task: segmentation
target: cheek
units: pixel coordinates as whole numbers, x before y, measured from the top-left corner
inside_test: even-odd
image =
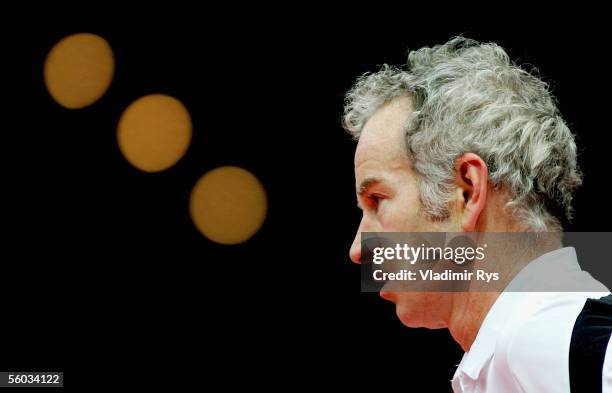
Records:
[[[402,232],[419,231],[422,227],[424,223],[420,211],[420,202],[417,195],[413,193],[406,192],[384,202],[387,204],[381,215],[381,222],[386,231],[391,231]]]

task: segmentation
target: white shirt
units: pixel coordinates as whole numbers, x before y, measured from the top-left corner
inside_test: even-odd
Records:
[[[569,350],[574,324],[588,297],[598,299],[611,293],[607,288],[580,269],[574,248],[568,247],[545,254],[528,264],[512,281],[506,290],[500,295],[487,314],[469,351],[464,354],[451,382],[454,392],[493,393],[519,392],[558,393],[570,392],[569,367]],[[526,288],[535,277],[542,278],[541,272],[547,272],[549,279],[541,284],[568,290],[570,284],[582,288],[589,288],[589,292],[520,292],[522,286]],[[612,352],[608,343],[602,380],[604,393],[612,393]],[[537,290],[547,290],[540,285]]]

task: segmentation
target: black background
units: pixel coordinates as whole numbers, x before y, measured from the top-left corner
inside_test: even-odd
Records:
[[[28,22],[12,32],[6,63],[18,69],[4,81],[16,89],[9,102],[3,149],[5,226],[2,291],[4,310],[0,368],[7,370],[64,370],[67,385],[170,386],[222,382],[227,388],[240,383],[283,386],[287,388],[339,386],[414,387],[424,383],[430,391],[446,391],[462,352],[445,330],[407,329],[395,318],[394,307],[373,294],[359,292],[359,267],[349,262],[348,251],[360,218],[354,195],[353,154],[355,145],[340,127],[343,97],[356,77],[385,63],[402,64],[408,50],[442,43],[456,35],[500,43],[518,63],[537,66],[542,77],[551,84],[563,114],[577,136],[585,182],[576,199],[576,217],[568,231],[605,231],[610,218],[607,186],[610,151],[608,35],[598,21],[578,30],[569,25],[541,26],[529,19],[484,28],[412,22],[393,30],[340,20],[296,22],[290,19],[228,19],[215,26],[216,14],[187,19],[173,15],[167,18],[99,23],[81,17],[55,23]],[[264,226],[248,243],[223,247],[207,240],[193,227],[188,212],[188,195],[199,176],[221,165],[240,165],[259,177],[268,194],[269,210]],[[114,133],[120,113],[134,100],[149,93],[169,94],[184,102],[192,117],[195,134],[186,156],[169,170],[155,174],[141,173],[122,159]],[[112,85],[104,97],[86,109],[66,110],[54,102],[44,88],[42,70],[46,54],[57,40],[77,32],[92,32],[108,40],[115,54],[116,71]]]

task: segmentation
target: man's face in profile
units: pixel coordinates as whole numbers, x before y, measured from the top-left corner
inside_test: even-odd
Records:
[[[418,178],[412,169],[406,151],[404,127],[409,116],[413,110],[412,100],[408,97],[398,97],[382,107],[369,119],[363,128],[355,154],[355,172],[358,203],[363,212],[362,219],[350,251],[351,260],[360,264],[361,256],[361,232],[433,232],[458,230],[452,224],[452,219],[445,222],[434,222],[427,219],[422,212],[419,196]],[[411,327],[445,328],[445,322],[441,319],[442,311],[450,306],[450,294],[427,292],[387,292],[383,290],[380,296],[395,303],[397,315],[404,324]]]

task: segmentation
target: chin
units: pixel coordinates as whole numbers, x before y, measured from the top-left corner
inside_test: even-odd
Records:
[[[435,320],[426,317],[429,317],[426,312],[415,312],[412,310],[406,310],[406,307],[401,308],[398,304],[396,307],[396,314],[399,319],[404,326],[411,328],[443,329],[447,327],[443,322]]]

